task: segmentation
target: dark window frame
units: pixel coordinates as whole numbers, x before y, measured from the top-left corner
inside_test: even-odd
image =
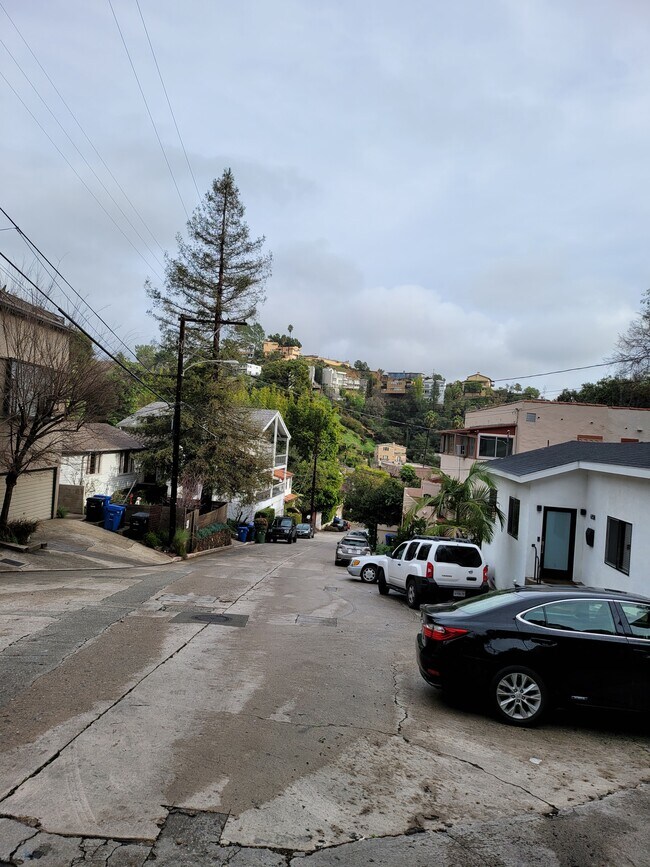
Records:
[[[510,496],[509,498],[507,524],[507,534],[518,540],[520,508],[521,501],[517,498]]]
[[[604,560],[605,564],[626,575],[630,575],[631,544],[633,524],[608,515]]]

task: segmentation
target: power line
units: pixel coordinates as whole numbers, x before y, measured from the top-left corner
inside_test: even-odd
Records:
[[[6,9],[0,1],[0,7],[14,28],[23,43],[46,78],[75,123],[98,158],[126,200],[129,204],[156,245],[164,252],[163,247],[152,232],[147,223],[121,184],[112,171],[102,155],[89,136],[74,112],[55,83]]]
[[[59,147],[28,106],[0,69],[0,76],[11,90],[32,118],[85,188],[101,208],[136,253],[151,270],[162,280],[162,276],[150,264],[117,222],[76,169],[65,154]]]
[[[508,382],[517,381],[521,379],[537,378],[547,376],[590,369],[607,366],[612,366],[615,364],[631,361],[633,359],[621,359],[620,361],[612,362],[606,362],[595,364],[552,371],[544,373],[540,373],[521,376],[502,378],[491,380],[494,382]]]
[[[165,150],[155,122],[141,84],[117,17],[111,1],[112,0],[108,0],[109,5],[135,78],[161,150],[178,196],[188,221],[190,218],[170,163]]]
[[[45,261],[73,292],[77,298],[91,310],[99,320],[133,357],[138,361],[137,356],[102,317],[91,306],[63,275],[60,271],[19,226],[1,205],[0,211],[11,223],[17,232],[40,259]],[[63,293],[67,300],[71,303],[69,298]],[[54,280],[57,286],[60,285]],[[146,371],[151,374],[152,372],[148,370]]]
[[[158,257],[134,225],[93,167],[49,106],[36,87],[27,75],[4,41],[0,38],[0,43],[34,92],[68,140],[79,156],[88,168],[124,218],[154,259],[160,266],[164,268],[163,262]]]
[[[161,84],[169,109],[185,158],[199,201],[201,196],[180,131],[163,78],[144,18],[140,5],[139,0],[136,0],[136,4],[143,26]]]

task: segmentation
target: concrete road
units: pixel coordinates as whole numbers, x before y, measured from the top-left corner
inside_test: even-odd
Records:
[[[154,861],[158,865],[362,865],[487,864],[492,865],[649,864],[650,747],[643,721],[559,713],[538,730],[511,730],[480,712],[451,707],[419,678],[413,652],[419,617],[396,596],[380,597],[375,587],[361,584],[333,565],[335,534],[289,545],[246,546],[163,568],[70,575],[0,576],[0,744],[0,866],[38,860],[41,867],[88,864],[120,867]]]

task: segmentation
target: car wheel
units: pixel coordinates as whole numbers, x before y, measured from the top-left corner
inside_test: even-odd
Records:
[[[373,564],[366,564],[362,569],[360,573],[360,577],[362,582],[369,583],[373,583],[377,581],[378,573],[377,567]]]
[[[420,596],[415,579],[412,578],[407,581],[406,588],[407,603],[410,608],[415,609],[419,609],[420,603]]]
[[[389,588],[386,582],[384,574],[382,569],[378,569],[378,575],[377,580],[379,593],[382,595],[388,595],[389,591]]]
[[[548,699],[548,691],[542,678],[534,671],[524,666],[514,665],[503,669],[496,674],[491,683],[491,695],[497,715],[501,720],[511,725],[523,727],[537,724],[547,709]]]

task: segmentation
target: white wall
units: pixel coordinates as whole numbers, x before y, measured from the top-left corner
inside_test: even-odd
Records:
[[[99,472],[94,474],[89,474],[84,471],[87,466],[88,457],[79,455],[64,455],[61,460],[60,479],[60,484],[84,485],[86,498],[98,494],[112,495],[116,490],[129,487],[140,477],[137,472],[123,474],[119,472],[120,468],[120,452],[101,453]]]
[[[497,527],[492,543],[484,543],[483,549],[497,588],[503,588],[523,583],[534,576],[534,553],[531,545],[536,543],[539,554],[544,510],[537,512],[537,506],[577,509],[574,563],[574,581],[590,586],[634,592],[650,595],[650,534],[646,531],[650,523],[650,480],[589,470],[576,470],[534,481],[522,483],[494,476],[498,486],[498,502],[507,519],[509,496],[520,499],[519,539],[508,536],[506,523],[502,531]],[[604,560],[608,516],[633,524],[629,576],[606,564]],[[585,545],[585,532],[588,527],[595,529],[594,548]],[[586,509],[586,516],[580,516],[580,509]]]

